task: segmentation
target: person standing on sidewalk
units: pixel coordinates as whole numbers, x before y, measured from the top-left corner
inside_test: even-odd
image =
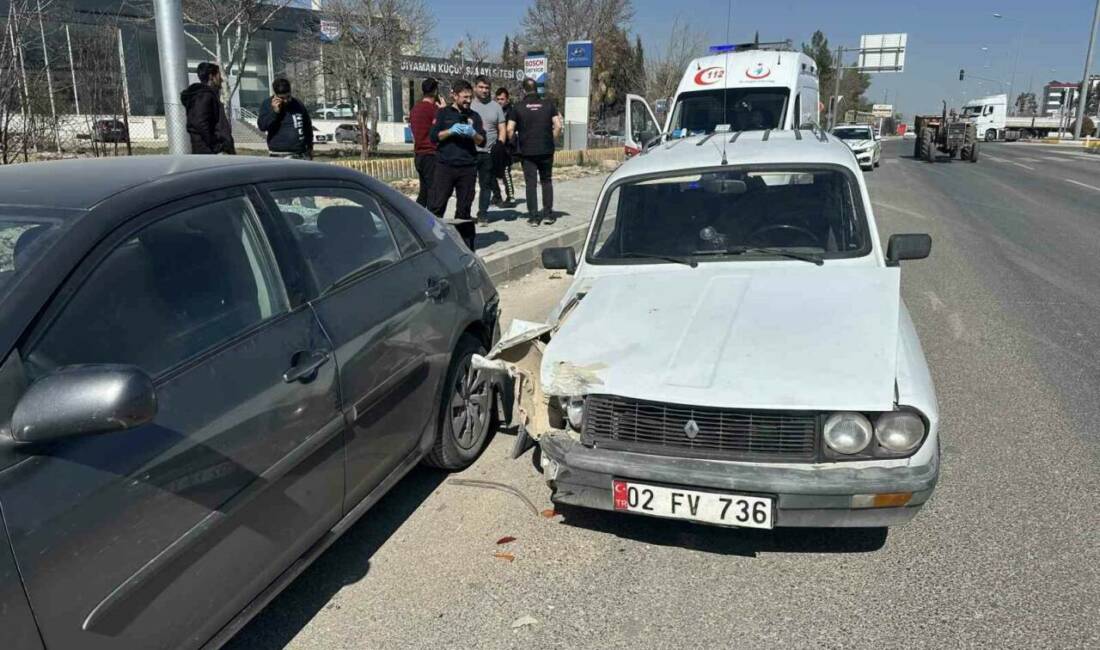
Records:
[[[514,113],[508,124],[508,136],[517,139],[517,147],[524,173],[528,219],[529,225],[538,226],[544,218],[549,225],[556,220],[553,209],[552,167],[555,141],[562,128],[562,120],[553,101],[538,95],[536,82],[528,77],[523,83],[524,98],[515,106]],[[536,181],[542,185],[543,210],[539,211]]]
[[[414,163],[419,181],[419,187],[416,202],[425,208],[429,207],[429,198],[436,164],[437,146],[430,136],[437,112],[441,107],[438,91],[438,81],[430,76],[421,82],[422,98],[411,110],[409,120],[414,142]]]
[[[313,152],[313,128],[311,118],[307,109],[298,99],[292,96],[290,82],[284,78],[278,78],[272,84],[273,95],[260,106],[257,122],[258,129],[266,133],[269,155],[275,157],[311,160]]]
[[[186,110],[186,125],[191,141],[192,154],[236,154],[235,145],[230,124],[219,95],[223,80],[219,65],[209,62],[198,63],[196,71],[199,81],[181,92],[181,100]]]
[[[497,142],[507,140],[507,122],[503,110],[491,95],[491,85],[485,76],[477,76],[474,86],[475,98],[471,107],[480,117],[485,133],[485,142],[477,147],[478,205],[478,224],[488,224],[488,213],[495,183],[493,160],[491,153]]]
[[[470,108],[474,90],[466,80],[457,80],[452,86],[452,104],[439,110],[430,133],[431,140],[437,144],[437,157],[429,202],[431,211],[439,218],[443,219],[452,191],[456,196],[455,218],[464,222],[456,227],[469,249],[474,251],[476,229],[470,213],[477,180],[478,146],[484,144],[486,137],[479,114]]]
[[[500,207],[511,208],[515,207],[515,197],[512,170],[514,147],[514,141],[506,135],[502,140],[497,142],[492,153],[494,161],[494,176],[504,184],[504,199],[500,202],[501,192],[498,182],[494,181],[493,186],[493,193]],[[508,89],[500,86],[495,93],[496,102],[502,107],[506,121],[510,121],[514,112]]]

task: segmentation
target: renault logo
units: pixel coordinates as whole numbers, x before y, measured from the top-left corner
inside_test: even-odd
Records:
[[[694,440],[697,436],[700,431],[698,424],[696,423],[694,419],[689,419],[684,427],[684,432],[688,439]]]

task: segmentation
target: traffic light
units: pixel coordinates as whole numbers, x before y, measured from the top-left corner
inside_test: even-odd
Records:
[[[963,81],[964,79],[965,70],[964,69],[960,69],[959,74],[959,81]]]

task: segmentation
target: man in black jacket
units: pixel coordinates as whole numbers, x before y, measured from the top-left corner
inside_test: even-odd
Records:
[[[266,133],[269,152],[272,157],[312,159],[313,147],[313,131],[311,119],[307,109],[298,99],[292,96],[290,82],[284,78],[279,78],[272,83],[273,95],[259,107],[257,124],[259,129]]]
[[[480,116],[470,108],[474,90],[468,81],[458,80],[452,86],[452,104],[440,109],[430,132],[430,139],[438,145],[436,165],[432,182],[429,208],[438,218],[443,218],[452,192],[456,194],[455,219],[466,220],[456,228],[472,252],[475,245],[475,227],[471,217],[471,208],[475,193],[478,159],[477,146],[485,143],[486,137]]]
[[[508,137],[516,139],[525,179],[528,219],[529,225],[538,226],[544,218],[548,224],[557,220],[553,210],[553,192],[552,171],[555,142],[562,129],[562,120],[553,101],[538,95],[536,82],[529,78],[523,81],[524,98],[514,108],[508,123]],[[538,208],[537,182],[541,185],[544,210],[540,212]]]
[[[219,92],[223,81],[219,66],[213,63],[202,62],[195,69],[200,82],[191,85],[181,93],[181,100],[187,111],[187,130],[190,135],[192,154],[232,154],[236,153],[230,124],[219,96]]]

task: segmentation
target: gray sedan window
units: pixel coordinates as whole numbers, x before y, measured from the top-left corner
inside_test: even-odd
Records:
[[[132,364],[156,375],[287,310],[286,294],[277,278],[266,243],[258,231],[250,203],[245,198],[234,198],[186,210],[149,225],[113,250],[84,281],[44,333],[24,355],[35,376],[63,366],[100,363]]]

